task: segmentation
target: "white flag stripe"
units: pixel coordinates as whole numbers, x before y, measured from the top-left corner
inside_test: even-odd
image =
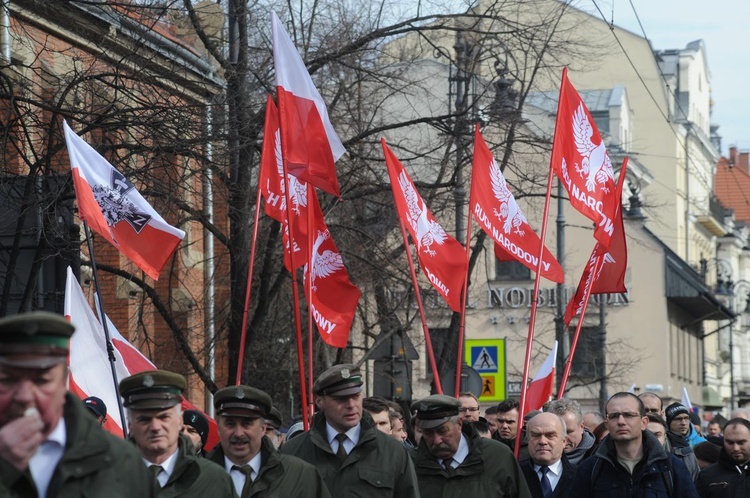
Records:
[[[276,87],[281,86],[287,91],[299,97],[313,101],[324,125],[335,163],[345,152],[345,148],[336,133],[331,123],[324,100],[315,86],[300,55],[277,15],[274,11],[272,17],[272,32]]]
[[[109,185],[112,180],[112,171],[116,169],[102,156],[84,140],[80,137],[68,126],[67,122],[63,121],[63,126],[72,168],[79,170],[79,175],[84,178],[91,187],[98,185]],[[185,238],[185,232],[167,223],[155,209],[134,189],[128,197],[140,211],[151,216],[148,224],[163,231],[171,234],[181,239]]]
[[[553,371],[555,367],[557,355],[558,343],[559,342],[555,341],[552,349],[549,355],[539,369],[536,376],[533,380],[545,378],[550,375]]]

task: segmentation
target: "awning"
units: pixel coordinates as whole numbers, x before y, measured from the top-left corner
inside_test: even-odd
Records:
[[[724,402],[715,388],[709,386],[705,386],[702,388],[703,408],[705,410],[724,408]]]
[[[737,316],[714,296],[714,295],[708,292],[700,292],[693,296],[666,296],[678,306],[689,313],[695,318],[694,322],[705,321],[730,320]]]

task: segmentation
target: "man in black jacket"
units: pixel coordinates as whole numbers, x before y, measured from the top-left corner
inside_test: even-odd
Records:
[[[695,486],[685,466],[678,458],[666,452],[653,434],[647,430],[647,419],[642,401],[632,393],[620,392],[610,398],[606,406],[606,416],[609,433],[592,457],[579,464],[569,495],[578,498],[594,497],[623,498],[697,498]]]
[[[521,468],[531,493],[532,498],[567,498],[576,470],[567,460],[564,455],[564,449],[566,437],[566,428],[563,420],[560,416],[550,413],[539,413],[528,422],[527,430],[529,458],[520,462]]]
[[[718,462],[708,467],[700,472],[697,483],[698,491],[701,498],[734,498],[750,496],[750,421],[740,418],[734,418],[727,423],[724,430],[724,445],[721,451]]]

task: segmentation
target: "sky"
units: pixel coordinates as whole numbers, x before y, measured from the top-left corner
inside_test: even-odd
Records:
[[[614,24],[634,32],[649,39],[655,50],[684,48],[691,41],[702,39],[705,44],[714,104],[711,123],[720,125],[719,133],[722,137],[722,154],[726,156],[729,145],[735,145],[740,149],[750,150],[750,93],[748,89],[750,78],[750,44],[747,39],[747,27],[750,22],[750,0],[577,0],[574,5],[584,10],[597,13],[595,3],[604,13],[608,21],[612,17],[614,8]],[[643,31],[637,22],[635,12],[643,25]]]

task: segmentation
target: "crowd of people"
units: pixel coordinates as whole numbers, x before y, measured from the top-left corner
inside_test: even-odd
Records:
[[[121,380],[118,389],[127,414],[128,441],[103,431],[108,409],[97,396],[81,401],[66,390],[68,343],[74,329],[64,318],[50,313],[36,312],[0,319],[0,497],[285,497],[491,497],[526,498],[637,497],[724,498],[750,497],[750,412],[739,408],[726,420],[716,418],[703,428],[693,412],[678,402],[665,407],[657,394],[618,392],[608,399],[604,413],[583,413],[578,402],[567,399],[554,400],[519,420],[519,402],[510,399],[485,409],[483,416],[476,396],[467,392],[454,397],[436,393],[405,406],[379,397],[364,398],[362,374],[356,364],[337,364],[320,374],[312,387],[316,409],[307,432],[298,422],[284,432],[282,416],[267,393],[248,385],[229,386],[216,392],[213,399],[220,443],[206,452],[210,421],[201,411],[181,409],[186,380],[180,374],[158,370],[141,372]]]

